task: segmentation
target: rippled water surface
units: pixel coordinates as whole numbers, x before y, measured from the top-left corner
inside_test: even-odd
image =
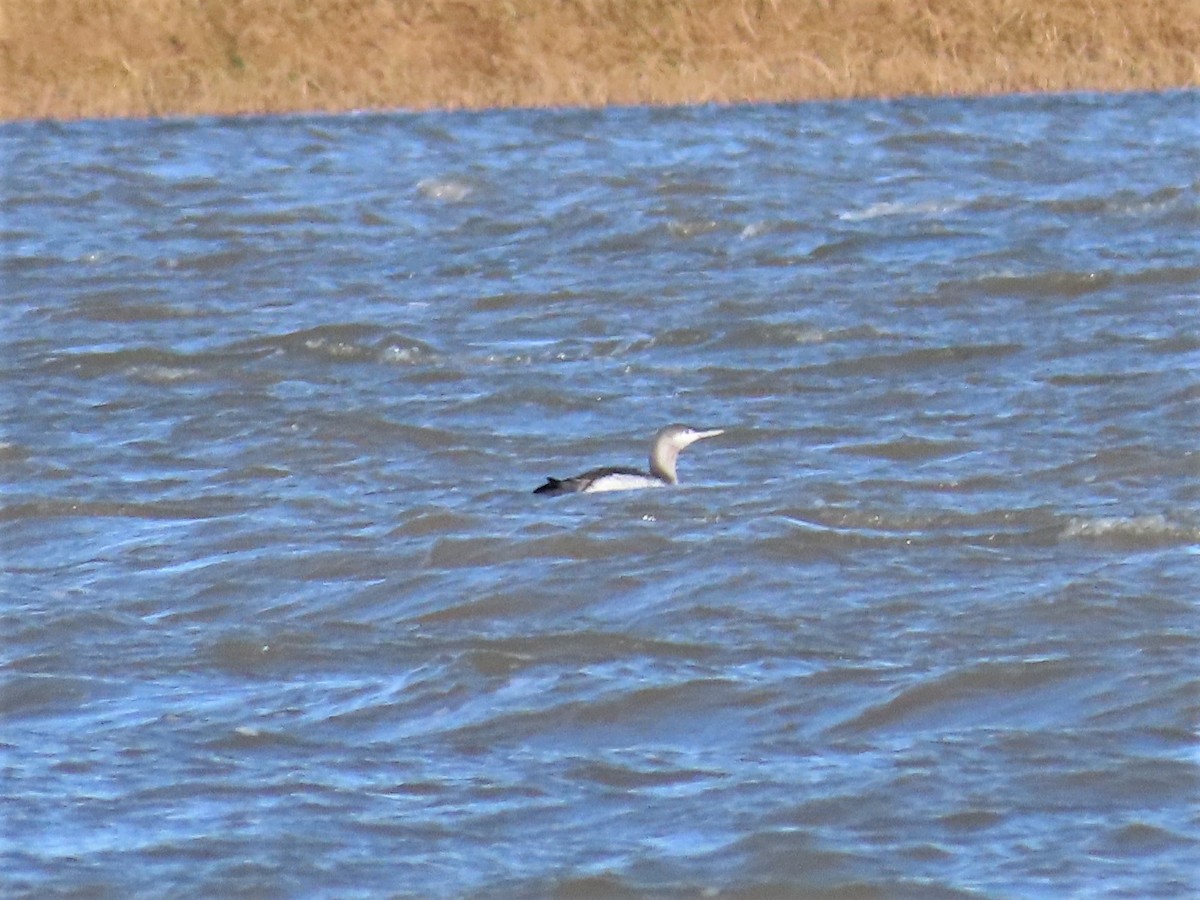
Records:
[[[656,110],[649,109],[2,125],[3,600],[0,609],[0,882],[6,895],[155,896],[826,896],[1191,896],[1200,888],[1199,623],[1200,573],[1200,95],[1193,93]],[[727,430],[682,455],[679,488],[546,499],[530,493],[547,476],[644,462],[649,434],[672,420]]]

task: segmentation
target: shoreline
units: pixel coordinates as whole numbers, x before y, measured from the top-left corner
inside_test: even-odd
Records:
[[[967,5],[945,0],[733,0],[697,4],[683,0],[512,0],[502,3],[479,0],[332,0],[277,8],[231,0],[183,3],[178,0],[64,0],[48,5],[0,0],[0,120],[214,116],[516,108],[690,105],[1035,94],[1159,91],[1200,87],[1200,23],[1190,0],[1072,0],[1046,8],[1036,0],[984,0]]]
[[[1099,90],[1091,89],[1037,90],[982,93],[905,94],[804,97],[793,99],[755,99],[669,103],[556,104],[489,106],[392,106],[348,107],[181,112],[166,112],[153,115],[95,115],[0,118],[0,125],[44,122],[62,124],[115,121],[154,121],[167,123],[192,119],[228,120],[281,118],[316,119],[345,116],[442,115],[450,116],[512,112],[562,112],[604,110],[645,110],[679,108],[716,109],[752,106],[777,106],[848,103],[902,104],[911,101],[936,101],[967,102],[997,100],[1009,98],[1063,98],[1116,97],[1124,95],[1186,93],[1200,88],[1180,87]]]

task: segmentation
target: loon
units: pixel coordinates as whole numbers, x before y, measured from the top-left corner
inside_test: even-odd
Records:
[[[651,444],[649,473],[626,467],[613,467],[597,468],[567,479],[548,477],[546,483],[535,489],[533,493],[552,495],[581,492],[603,492],[658,487],[677,484],[676,461],[681,450],[698,440],[724,434],[724,429],[700,430],[677,423],[661,428],[655,435]]]

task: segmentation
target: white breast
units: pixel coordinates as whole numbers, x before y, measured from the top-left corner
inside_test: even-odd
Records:
[[[583,492],[604,492],[639,489],[664,486],[664,482],[658,479],[643,475],[620,473],[614,473],[601,476],[592,482],[585,488]]]

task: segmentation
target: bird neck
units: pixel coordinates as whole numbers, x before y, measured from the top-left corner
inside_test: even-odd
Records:
[[[677,453],[670,447],[655,446],[651,451],[650,460],[650,470],[653,475],[673,485],[678,483],[676,468]]]

